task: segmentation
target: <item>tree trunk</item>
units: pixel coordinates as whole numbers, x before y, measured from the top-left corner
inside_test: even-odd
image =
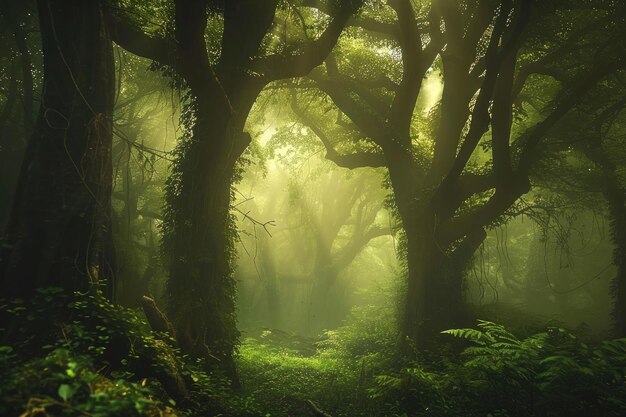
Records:
[[[5,204],[0,205],[0,231],[4,231],[10,212],[10,206],[9,204],[12,200],[16,183],[16,173],[19,172],[19,162],[22,158],[24,149],[24,142],[17,139],[20,134],[13,124],[10,120],[19,97],[18,82],[18,65],[14,61],[12,67],[8,74],[10,79],[6,94],[5,103],[0,113],[0,198]]]
[[[308,328],[305,330],[307,335],[313,337],[319,335],[324,329],[331,329],[339,326],[343,318],[349,309],[346,305],[346,299],[337,293],[338,279],[339,272],[331,266],[326,266],[318,265],[314,269],[311,279],[311,285],[309,303],[307,310],[307,318]]]
[[[602,147],[601,143],[597,143],[582,149],[586,156],[600,167],[603,175],[604,183],[603,195],[607,201],[610,215],[610,233],[614,246],[613,261],[617,269],[617,273],[612,283],[612,294],[615,300],[612,313],[613,319],[613,332],[616,337],[626,337],[626,190],[617,175],[617,166]]]
[[[101,2],[76,0],[58,1],[38,0],[38,5],[44,60],[44,87],[39,115],[24,160],[2,255],[2,296],[29,298],[39,286],[55,285],[71,290],[94,290],[111,282],[112,254],[110,219],[112,118],[114,89],[114,68],[111,42],[102,18]],[[112,285],[107,285],[106,292],[112,292]]]
[[[236,134],[227,119],[211,117],[211,113],[199,106],[194,110],[197,117],[191,138],[183,139],[180,158],[168,184],[168,207],[166,211],[165,249],[170,261],[170,273],[168,281],[169,312],[174,324],[179,342],[183,351],[195,357],[216,361],[237,384],[232,355],[238,336],[235,315],[235,284],[232,274],[232,264],[235,253],[233,242],[236,231],[230,212],[231,200],[231,185],[235,171],[235,163],[245,148],[240,142],[242,133]]]
[[[614,177],[607,184],[604,195],[608,202],[611,217],[610,224],[612,241],[615,247],[614,250],[613,261],[617,268],[617,273],[613,281],[612,289],[615,302],[612,313],[614,322],[613,325],[613,332],[616,337],[626,337],[626,199],[624,195],[624,188],[619,186],[618,182]]]
[[[430,350],[440,345],[440,331],[467,325],[469,318],[464,299],[464,273],[476,250],[484,240],[486,236],[485,232],[480,228],[467,237],[454,248],[439,245],[436,234],[436,218],[434,213],[428,206],[415,210],[400,210],[403,215],[403,222],[406,233],[407,286],[403,318],[401,329],[403,338],[408,338],[419,350]]]

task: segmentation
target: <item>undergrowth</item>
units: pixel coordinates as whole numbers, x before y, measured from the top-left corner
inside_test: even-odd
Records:
[[[302,338],[293,338],[297,343],[291,343],[282,336],[277,344],[274,330],[267,330],[254,337],[244,339],[240,351],[238,366],[246,394],[254,397],[257,402],[273,416],[312,416],[305,402],[311,400],[321,409],[336,417],[385,415],[386,408],[382,402],[367,395],[367,390],[373,383],[374,370],[386,369],[392,366],[394,348],[396,340],[395,320],[392,313],[394,309],[368,306],[355,308],[344,326],[324,333],[316,340],[310,341],[310,346],[303,346]]]
[[[239,350],[238,368],[244,392],[234,393],[225,378],[180,353],[166,335],[152,332],[138,312],[113,305],[97,297],[86,295],[68,295],[56,289],[45,289],[28,306],[20,303],[0,303],[2,345],[0,349],[0,415],[25,417],[46,416],[161,416],[238,416],[281,417],[312,416],[310,402],[334,417],[495,416],[626,416],[626,339],[589,343],[572,332],[554,327],[526,337],[519,337],[501,325],[481,320],[475,329],[457,329],[444,332],[451,340],[465,341],[466,346],[461,354],[450,353],[409,358],[396,354],[397,333],[391,309],[383,310],[371,306],[355,309],[343,327],[324,333],[318,340],[307,340],[268,329],[256,336],[245,338]],[[191,388],[190,395],[183,401],[175,402],[158,379],[160,371],[178,369]]]
[[[167,335],[151,331],[142,315],[136,311],[112,304],[100,297],[80,294],[68,294],[57,288],[40,289],[35,298],[27,304],[20,302],[0,302],[0,345],[0,415],[28,417],[41,416],[91,416],[95,417],[132,416],[194,416],[198,415],[249,416],[261,415],[259,410],[246,399],[232,393],[229,380],[203,365],[181,354]],[[191,389],[187,398],[177,403],[162,385],[160,375],[177,371]]]
[[[504,416],[626,416],[626,339],[609,340],[598,343],[586,343],[574,334],[564,329],[552,327],[524,338],[519,338],[502,326],[488,321],[479,321],[476,329],[457,329],[444,332],[451,340],[460,339],[468,344],[461,355],[442,355],[435,361],[415,357],[409,360],[396,354],[393,326],[380,325],[393,319],[362,308],[354,314],[346,326],[327,333],[316,344],[316,355],[303,355],[296,349],[270,343],[266,334],[246,339],[241,349],[240,368],[248,392],[273,416],[309,415],[302,412],[306,400],[314,400],[320,408],[335,416],[383,416],[394,417],[427,416],[489,417]]]

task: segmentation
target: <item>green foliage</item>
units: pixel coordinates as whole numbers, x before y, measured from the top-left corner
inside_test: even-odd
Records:
[[[611,340],[594,344],[586,343],[571,333],[555,327],[521,340],[501,325],[486,321],[479,321],[477,329],[452,329],[444,333],[472,344],[463,351],[464,358],[461,362],[444,359],[439,363],[411,361],[396,372],[386,372],[375,377],[375,387],[369,389],[369,395],[386,402],[389,415],[420,416],[598,416],[622,416],[626,411],[626,339]]]
[[[626,339],[605,341],[595,345],[585,343],[568,331],[557,328],[550,328],[546,331],[520,340],[502,326],[481,320],[478,325],[479,330],[465,329],[444,332],[470,341],[475,345],[466,349],[464,353],[468,358],[463,366],[472,374],[472,389],[492,407],[508,410],[511,415],[608,415],[618,416],[626,413]]]
[[[250,337],[244,340],[241,346],[238,367],[245,391],[274,416],[311,415],[304,401],[313,399],[319,407],[334,416],[384,416],[388,410],[380,399],[368,394],[368,389],[374,388],[374,376],[391,365],[396,337],[392,308],[367,306],[355,308],[343,327],[324,333],[319,341],[306,345],[306,340],[285,334],[277,335],[275,331],[265,331],[255,338]]]
[[[250,416],[262,415],[251,399],[237,397],[230,390],[230,382],[220,375],[209,372],[202,363],[181,355],[167,335],[152,332],[145,321],[136,311],[114,305],[98,296],[78,294],[69,295],[56,288],[40,289],[37,295],[28,305],[18,302],[0,302],[0,323],[7,327],[0,330],[0,337],[8,346],[0,346],[0,374],[4,375],[0,383],[0,415],[17,415],[26,411],[26,416],[45,415],[131,416],[136,415],[227,415]],[[177,404],[169,396],[160,382],[160,375],[177,370],[190,388],[190,395],[183,404]]]
[[[0,415],[86,415],[90,416],[177,415],[283,416],[308,415],[306,400],[314,400],[320,407],[335,416],[620,416],[626,412],[626,338],[588,344],[570,332],[556,328],[522,338],[494,322],[480,321],[476,329],[454,329],[443,332],[470,344],[460,357],[445,356],[437,362],[422,360],[404,361],[394,348],[396,337],[393,308],[374,306],[355,308],[344,326],[325,333],[317,343],[301,339],[285,344],[285,336],[266,331],[257,338],[247,338],[241,347],[238,365],[245,395],[233,395],[226,379],[203,369],[202,364],[181,356],[168,343],[165,335],[152,333],[135,311],[115,306],[93,295],[68,295],[57,289],[41,290],[28,307],[17,302],[1,304],[2,323],[10,323],[10,328],[2,329],[2,338],[10,344],[0,347],[0,399]],[[184,404],[176,404],[167,395],[155,376],[157,370],[146,364],[145,357],[154,357],[163,368],[178,366],[191,387],[191,395]]]
[[[384,400],[387,410],[397,416],[406,415],[404,411],[409,411],[413,415],[454,415],[452,402],[448,400],[446,379],[434,372],[429,372],[417,363],[413,363],[409,366],[402,368],[399,372],[392,375],[379,375],[374,378],[375,385],[367,391],[370,398]]]
[[[69,295],[56,288],[40,289],[37,295],[27,306],[19,302],[2,304],[0,314],[9,327],[2,332],[11,345],[0,348],[0,368],[5,376],[0,384],[0,396],[5,400],[0,411],[2,415],[24,411],[28,415],[87,415],[92,416],[143,415],[164,410],[165,406],[160,400],[168,400],[156,380],[152,380],[153,371],[144,369],[143,357],[148,350],[163,350],[166,345],[157,343],[162,335],[154,335],[134,311],[115,306],[97,296],[87,295]],[[150,383],[140,372],[150,377]]]
[[[8,415],[24,407],[24,416],[46,415],[48,416],[81,415],[100,417],[152,415],[161,412],[168,413],[168,408],[154,398],[150,389],[143,384],[131,382],[122,378],[106,378],[96,370],[92,358],[84,355],[76,355],[64,348],[56,348],[43,357],[33,359],[7,369],[0,387],[0,395],[5,401],[0,406],[0,414]],[[5,363],[16,360],[11,348],[3,347],[0,351],[0,362]]]
[[[254,339],[248,338],[242,344],[240,351],[240,363],[239,368],[246,391],[260,402],[263,407],[279,415],[290,415],[309,398],[324,398],[326,405],[331,402],[335,407],[348,398],[354,398],[353,389],[358,366],[351,367],[346,362],[317,355],[312,357],[303,357],[295,351],[265,344]]]
[[[352,360],[373,360],[382,356],[381,352],[392,352],[395,348],[397,329],[393,308],[369,305],[364,307],[354,307],[345,325],[337,329],[325,332],[324,338],[318,345],[326,354]]]

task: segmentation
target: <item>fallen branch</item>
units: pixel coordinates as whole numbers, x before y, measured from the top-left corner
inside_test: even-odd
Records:
[[[332,417],[331,415],[321,410],[314,402],[310,400],[306,400],[305,402],[311,411],[315,416],[322,417]]]
[[[143,352],[143,358],[147,363],[146,370],[154,375],[161,383],[167,393],[175,400],[179,402],[184,400],[189,396],[188,383],[183,375],[181,367],[169,344],[161,340],[155,340],[153,348]],[[141,300],[141,304],[149,324],[153,331],[165,333],[171,337],[176,343],[176,334],[173,326],[167,317],[157,306],[153,298],[143,296]]]
[[[141,300],[141,304],[151,329],[157,332],[162,332],[168,334],[172,339],[176,340],[176,334],[173,326],[164,313],[160,311],[155,302],[151,297],[143,296]]]

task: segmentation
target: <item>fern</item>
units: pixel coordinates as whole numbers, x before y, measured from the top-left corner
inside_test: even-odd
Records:
[[[475,329],[452,329],[441,332],[443,334],[448,334],[458,338],[466,339],[480,345],[485,345],[489,342],[493,341],[488,334],[487,334]]]

